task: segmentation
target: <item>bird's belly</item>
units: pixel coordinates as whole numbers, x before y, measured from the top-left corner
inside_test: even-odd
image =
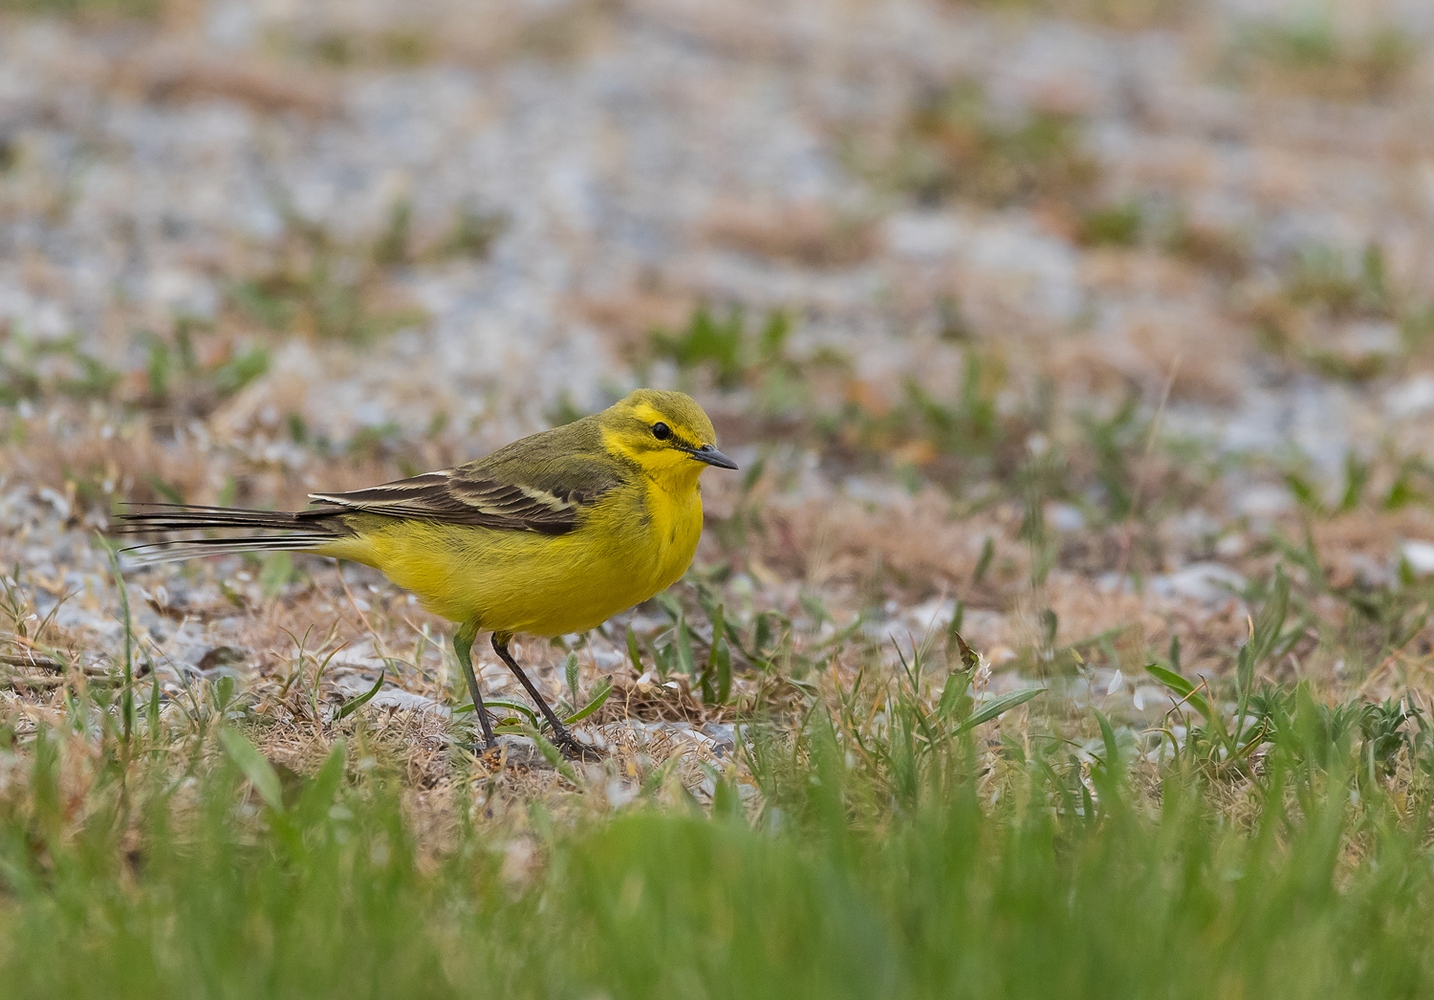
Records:
[[[626,510],[597,510],[578,531],[556,536],[410,521],[364,535],[364,553],[331,552],[342,558],[356,558],[378,568],[393,582],[415,593],[427,609],[454,622],[476,621],[481,629],[546,636],[587,631],[619,612],[649,598],[681,577],[691,562],[702,527],[700,495],[685,510],[670,504],[644,518]]]

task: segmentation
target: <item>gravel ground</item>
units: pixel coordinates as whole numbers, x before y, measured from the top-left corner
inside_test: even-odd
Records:
[[[10,569],[12,683],[6,710],[23,727],[58,709],[63,688],[29,665],[39,620],[60,606],[41,644],[105,671],[122,634],[107,557],[94,539],[121,498],[297,504],[308,489],[348,487],[470,457],[642,384],[681,385],[699,394],[742,463],[766,462],[756,483],[712,482],[713,525],[701,556],[731,607],[788,613],[808,652],[852,620],[875,645],[943,630],[960,604],[964,631],[994,668],[992,692],[1040,674],[1040,650],[1122,626],[1124,638],[1087,660],[1071,691],[1150,722],[1169,706],[1155,689],[1125,680],[1173,635],[1216,665],[1243,633],[1250,582],[1269,578],[1281,538],[1311,537],[1330,580],[1378,589],[1434,571],[1423,479],[1434,406],[1434,62],[1434,10],[1409,3],[931,2],[380,4],[184,0],[132,21],[97,11],[63,20],[0,8],[0,561]],[[335,704],[385,674],[388,716],[448,705],[457,691],[439,647],[443,628],[369,573],[300,560],[296,572],[233,560],[129,575],[141,644],[175,699],[193,681],[233,673],[254,699],[296,719],[287,683],[332,626],[347,645],[314,691]],[[726,379],[650,335],[682,330],[702,304],[718,319],[737,306],[753,325],[780,309],[791,325],[781,352]],[[887,431],[915,385],[956,414],[974,365],[997,425],[1019,425],[1048,385],[1055,417],[973,459],[960,422],[944,445],[933,423]],[[700,733],[722,710],[659,711],[692,695],[642,674],[607,730],[673,717]],[[1306,576],[1313,617],[1300,670],[1338,682],[1351,654],[1319,628],[1344,621]],[[1369,645],[1355,681],[1417,685],[1430,646],[1419,628],[1398,650]],[[624,624],[657,634],[666,620],[655,605],[595,636],[579,656],[584,685],[624,667]],[[1138,517],[1113,506],[1092,421],[1108,420],[1131,400],[1122,454]],[[1037,502],[1045,523],[1033,542],[1024,473],[1053,448],[1070,457],[1079,485]],[[528,646],[554,692],[565,652]],[[488,662],[484,678],[503,691],[507,675]]]

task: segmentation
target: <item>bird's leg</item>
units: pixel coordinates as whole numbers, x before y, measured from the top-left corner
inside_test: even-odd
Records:
[[[481,694],[471,661],[470,651],[477,634],[477,626],[470,623],[461,625],[453,635],[453,647],[468,686],[484,739],[484,750],[494,747],[494,735],[488,714],[484,706]]]
[[[513,657],[508,647],[508,642],[511,636],[503,636],[495,632],[492,637],[492,645],[494,650],[514,674],[540,709],[553,731],[555,744],[571,748],[579,747],[566,728]]]

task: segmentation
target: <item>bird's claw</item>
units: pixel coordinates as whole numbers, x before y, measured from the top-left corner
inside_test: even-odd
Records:
[[[571,760],[594,762],[602,760],[604,756],[598,748],[578,740],[568,731],[564,731],[551,740],[553,744],[565,757]]]
[[[469,752],[485,767],[490,771],[495,771],[501,769],[506,757],[505,748],[495,738],[490,744],[480,739],[474,741],[468,748]]]
[[[575,761],[592,762],[601,761],[605,756],[596,746],[577,740],[566,730],[559,735],[546,737],[552,745],[566,759]],[[500,768],[507,756],[504,745],[496,736],[490,744],[478,736],[467,748],[477,760],[492,769]]]

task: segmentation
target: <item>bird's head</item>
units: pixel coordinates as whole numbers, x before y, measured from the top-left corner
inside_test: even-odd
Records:
[[[604,444],[610,452],[636,463],[657,481],[670,488],[694,486],[701,472],[708,466],[736,470],[737,465],[716,448],[716,435],[710,419],[695,400],[681,392],[639,388],[597,416]]]

